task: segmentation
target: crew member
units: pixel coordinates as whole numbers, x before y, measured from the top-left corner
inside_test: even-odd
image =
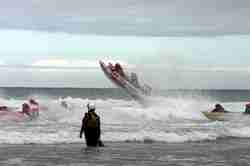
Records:
[[[130,77],[130,81],[136,88],[140,88],[139,81],[138,83],[138,78],[136,74],[137,73],[132,72]]]
[[[225,112],[223,113],[229,112],[225,110],[221,104],[216,104],[214,110],[213,108],[212,112]]]
[[[8,107],[6,106],[0,106],[0,111],[8,111]]]
[[[120,64],[118,63],[115,64],[115,69],[121,76],[125,78],[126,76]]]
[[[30,101],[29,99],[29,105],[28,103],[24,103],[22,106],[22,111],[20,112],[28,116],[31,120],[36,119],[39,115],[39,110],[38,103],[31,99]]]
[[[31,99],[29,100],[30,112],[32,119],[37,118],[39,115],[39,106],[38,102],[37,102],[33,99]]]
[[[247,114],[250,114],[250,103],[249,103],[245,105],[245,112],[243,113]]]
[[[30,117],[31,115],[30,107],[27,103],[23,103],[22,106],[22,111],[20,111]]]
[[[87,146],[103,146],[103,144],[101,140],[100,139],[101,130],[100,125],[100,117],[96,114],[95,110],[95,106],[93,103],[89,103],[88,105],[87,103],[88,112],[86,113],[85,114],[82,120],[82,126],[80,132],[80,138],[82,138],[82,133],[84,132],[86,142]]]

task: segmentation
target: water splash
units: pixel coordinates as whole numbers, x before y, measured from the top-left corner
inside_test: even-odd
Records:
[[[39,99],[40,104],[43,109],[38,120],[17,123],[11,122],[1,121],[0,138],[0,143],[22,144],[27,143],[75,143],[84,141],[78,138],[82,117],[87,109],[85,105],[89,102],[95,102],[97,109],[97,113],[101,116],[102,130],[102,139],[105,141],[143,141],[180,142],[191,141],[212,140],[223,137],[233,137],[250,138],[249,121],[248,117],[243,120],[235,122],[212,122],[208,120],[202,115],[201,111],[213,107],[213,103],[203,98],[193,98],[171,97],[168,98],[156,96],[150,99],[149,107],[146,108],[134,101],[111,99],[99,99],[75,98],[69,97],[65,98],[51,99],[47,98]],[[223,103],[226,108],[231,109],[240,110],[244,103]],[[25,101],[23,100],[14,100],[0,99],[5,101],[9,104],[15,106]],[[68,104],[68,108],[61,105],[63,100]]]

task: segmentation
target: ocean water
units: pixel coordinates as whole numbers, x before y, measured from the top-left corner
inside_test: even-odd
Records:
[[[23,102],[30,98],[34,98],[39,102],[42,109],[38,119],[31,121],[15,122],[4,119],[0,120],[0,144],[62,144],[83,143],[84,140],[79,139],[79,133],[82,117],[86,111],[86,104],[89,102],[95,102],[97,109],[97,113],[101,116],[102,132],[102,140],[105,142],[117,143],[118,142],[140,142],[181,143],[190,142],[215,141],[220,139],[243,138],[250,138],[250,117],[246,117],[223,122],[213,121],[208,120],[202,113],[202,111],[211,110],[215,103],[222,103],[226,109],[235,112],[243,112],[245,104],[249,101],[250,91],[246,90],[166,90],[154,92],[152,96],[147,99],[147,105],[142,105],[132,99],[120,89],[85,89],[63,88],[0,88],[0,104],[15,107],[20,107]],[[61,101],[65,101],[69,107],[66,108],[61,105]]]

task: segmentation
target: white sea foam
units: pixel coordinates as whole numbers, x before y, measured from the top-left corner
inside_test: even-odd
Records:
[[[46,108],[41,111],[39,119],[35,121],[30,121],[18,123],[12,122],[0,121],[0,143],[20,144],[31,143],[76,143],[84,141],[79,138],[79,132],[81,123],[81,119],[84,114],[87,102],[95,102],[97,109],[97,113],[101,116],[102,130],[102,139],[105,141],[145,141],[180,142],[191,141],[212,140],[223,137],[233,137],[246,138],[250,137],[249,118],[248,117],[237,119],[232,122],[211,122],[204,117],[200,111],[212,108],[214,103],[201,98],[200,100],[189,98],[172,98],[156,97],[150,100],[150,107],[145,107],[133,101],[110,99],[104,100],[100,99],[94,100],[68,97],[63,99],[54,100],[50,99],[43,99],[39,100],[42,108]],[[227,109],[234,110],[238,113],[246,103],[223,103]],[[11,100],[1,99],[11,106],[16,106],[25,101],[19,100]],[[62,100],[66,102],[69,107],[63,107],[61,104]]]

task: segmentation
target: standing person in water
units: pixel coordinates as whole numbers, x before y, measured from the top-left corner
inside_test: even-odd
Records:
[[[101,130],[100,123],[100,117],[96,114],[95,109],[95,105],[92,103],[88,103],[87,106],[88,112],[86,112],[82,120],[82,126],[80,132],[80,138],[82,138],[83,131],[84,133],[84,134],[87,146],[104,146],[101,140],[100,139]]]

